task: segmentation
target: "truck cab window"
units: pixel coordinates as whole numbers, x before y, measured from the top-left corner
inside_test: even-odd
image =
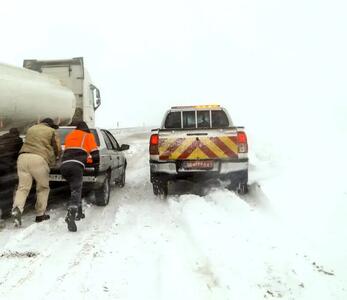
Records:
[[[187,129],[188,128],[196,128],[196,116],[195,111],[183,111],[183,128]]]
[[[177,129],[182,128],[181,123],[181,112],[170,112],[167,116],[165,122],[165,128],[170,129]]]
[[[227,116],[224,111],[220,110],[215,110],[213,111],[212,112],[212,128],[224,128],[229,127],[229,122]]]
[[[197,124],[198,128],[210,128],[210,111],[197,111]]]

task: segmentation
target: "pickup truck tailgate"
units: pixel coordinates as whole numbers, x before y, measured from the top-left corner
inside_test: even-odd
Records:
[[[159,160],[193,160],[216,159],[225,159],[238,158],[237,130],[204,130],[204,132],[182,131],[173,133],[171,132],[159,132]]]

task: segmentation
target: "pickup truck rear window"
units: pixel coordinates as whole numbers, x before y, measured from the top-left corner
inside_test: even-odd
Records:
[[[227,128],[233,124],[229,124],[228,118],[226,114],[223,110],[198,110],[196,111],[180,111],[170,112],[167,116],[165,122],[165,128],[170,129],[181,129],[181,128],[185,129],[206,128]],[[183,127],[181,121],[181,115],[183,122]]]
[[[200,128],[210,128],[210,111],[197,111],[197,127]]]
[[[165,128],[169,129],[173,129],[182,128],[181,123],[181,112],[170,112],[167,116],[165,122]]]
[[[56,131],[58,131],[60,138],[61,144],[64,145],[65,143],[65,138],[67,135],[67,134],[71,132],[74,128],[60,128]],[[90,129],[91,132],[94,136],[96,142],[98,146],[100,146],[100,142],[96,131],[95,129]]]
[[[195,111],[183,111],[183,128],[191,129],[192,128],[196,128],[196,120]]]
[[[227,117],[224,111],[220,110],[212,110],[212,114],[211,112],[212,118],[212,128],[225,128],[229,126],[229,122]]]

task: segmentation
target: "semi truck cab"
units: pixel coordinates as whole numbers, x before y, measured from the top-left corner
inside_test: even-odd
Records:
[[[84,120],[90,127],[95,126],[95,111],[101,104],[100,90],[91,82],[90,77],[84,65],[83,57],[77,57],[77,58],[58,60],[41,60],[25,59],[22,67],[59,79],[62,85],[72,91],[76,99],[76,108],[72,120],[74,122]]]

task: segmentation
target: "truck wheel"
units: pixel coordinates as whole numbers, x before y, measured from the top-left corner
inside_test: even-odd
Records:
[[[154,195],[164,197],[162,198],[166,198],[168,194],[168,182],[166,181],[160,180],[156,180],[152,182],[153,187],[153,191]]]
[[[240,183],[237,189],[237,193],[241,195],[244,195],[248,193],[248,187],[247,183]]]
[[[110,177],[111,176],[107,175],[104,181],[102,186],[98,189],[95,190],[95,195],[96,205],[101,206],[107,206],[109,202],[110,194]]]
[[[247,186],[248,180],[248,172],[247,170],[245,171],[240,171],[230,174],[230,183],[227,188],[230,190],[235,191],[239,194],[242,195],[247,193],[248,191],[248,184]]]
[[[1,209],[0,207],[0,220],[2,219],[6,219],[11,217],[11,206]]]

